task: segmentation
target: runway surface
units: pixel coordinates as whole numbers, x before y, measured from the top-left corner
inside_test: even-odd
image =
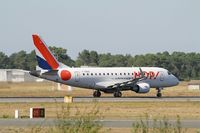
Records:
[[[166,101],[171,102],[175,102],[180,101],[178,102],[191,101],[200,101],[200,96],[188,96],[170,97],[164,97],[160,98],[152,97],[142,97],[136,96],[138,97],[120,97],[122,98],[106,97],[97,98],[89,97],[73,97],[73,102],[95,102],[93,101],[102,102],[164,102]],[[46,102],[64,102],[64,97],[0,97],[0,103],[21,103],[25,102],[29,103]]]
[[[10,126],[11,127],[17,126],[18,127],[35,126],[50,126],[55,125],[57,120],[55,119],[0,119],[0,127],[2,126],[6,127]],[[101,121],[96,121],[101,123],[103,127],[112,127],[125,128],[132,127],[132,124],[140,121],[138,120],[99,120]],[[200,120],[181,120],[181,127],[186,128],[200,128]],[[169,120],[168,123],[172,125],[172,126],[176,126],[176,120]],[[149,120],[149,127],[152,127],[154,122],[152,121],[154,120]],[[159,120],[157,123],[159,128]],[[146,122],[145,120],[144,122]]]

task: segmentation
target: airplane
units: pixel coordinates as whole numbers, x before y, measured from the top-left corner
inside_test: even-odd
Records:
[[[167,70],[163,68],[157,67],[70,67],[60,62],[56,59],[40,36],[34,33],[32,36],[35,47],[35,51],[38,64],[41,70],[30,71],[30,75],[44,79],[67,85],[75,87],[79,87],[89,89],[94,89],[93,96],[96,97],[101,97],[101,92],[108,93],[113,93],[114,97],[122,97],[122,91],[126,91],[130,90],[139,93],[148,93],[150,90],[150,88],[156,88],[157,92],[156,97],[162,97],[161,91],[164,87],[168,87],[175,86],[179,84],[179,80],[171,73]]]

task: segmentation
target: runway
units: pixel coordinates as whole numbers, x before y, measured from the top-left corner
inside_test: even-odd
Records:
[[[119,98],[109,97],[94,98],[92,97],[73,97],[73,102],[109,102],[166,102],[164,101],[171,102],[179,102],[192,101],[196,101],[200,102],[200,96],[189,96],[167,97],[158,98],[156,97],[143,97],[136,96],[132,97],[123,97]],[[27,103],[33,103],[44,102],[48,103],[57,102],[64,102],[64,97],[0,97],[0,103],[22,103],[26,102]]]
[[[0,128],[1,126],[8,127],[19,127],[36,126],[51,126],[56,125],[57,120],[55,119],[0,119]],[[124,128],[128,128],[132,127],[132,124],[140,121],[138,120],[110,120],[106,119],[104,120],[96,121],[99,122],[104,127],[111,127]],[[181,127],[186,128],[200,128],[200,120],[181,120]],[[173,126],[176,126],[176,120],[169,120],[168,123]],[[152,127],[154,123],[154,121],[153,120],[149,120],[148,123],[149,123],[149,127]],[[159,128],[159,120],[157,123]],[[146,123],[145,119],[144,122]],[[162,123],[163,125],[163,120]]]

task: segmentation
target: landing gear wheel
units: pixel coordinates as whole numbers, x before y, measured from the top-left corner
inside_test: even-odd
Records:
[[[160,93],[157,93],[157,97],[160,98],[162,97],[162,93],[158,92]]]
[[[97,90],[98,91],[94,91],[93,96],[94,97],[100,97],[101,96],[101,92]]]
[[[157,95],[155,95],[159,98],[163,97],[162,96],[161,90],[164,88],[156,88],[157,92]]]
[[[119,91],[115,92],[114,93],[114,97],[122,97],[122,93]]]

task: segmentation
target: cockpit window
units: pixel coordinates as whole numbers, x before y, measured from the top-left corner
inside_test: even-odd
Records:
[[[168,75],[171,75],[172,73],[168,71],[168,73],[167,71]]]

